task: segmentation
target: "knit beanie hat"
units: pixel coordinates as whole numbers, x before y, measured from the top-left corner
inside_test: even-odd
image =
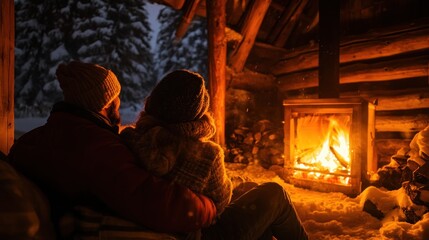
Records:
[[[85,63],[76,61],[73,61],[67,64],[60,64],[57,69],[56,74],[58,80],[63,91],[65,101],[85,108],[92,111],[98,112],[108,105],[110,103],[119,95],[121,88],[120,84],[115,74],[110,70],[96,64]]]
[[[209,105],[209,96],[205,86],[204,78],[200,74],[186,70],[177,70],[168,74],[160,81],[147,98],[145,104],[145,112],[150,115],[154,116],[158,119],[167,123],[176,123],[193,121],[199,119],[208,111]]]

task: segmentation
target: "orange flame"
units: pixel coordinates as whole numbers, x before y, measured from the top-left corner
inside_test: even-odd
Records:
[[[335,116],[312,116],[299,119],[301,127],[297,131],[295,150],[295,166],[294,177],[312,180],[319,180],[331,183],[346,185],[350,185],[350,176],[351,163],[350,152],[349,131],[350,116],[343,117]],[[316,133],[310,138],[311,133]]]

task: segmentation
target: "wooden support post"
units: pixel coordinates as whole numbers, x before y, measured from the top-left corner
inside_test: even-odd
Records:
[[[319,98],[338,98],[340,90],[339,85],[339,42],[340,4],[340,0],[319,0],[319,24],[320,28],[319,59]]]
[[[0,74],[0,151],[7,155],[14,140],[14,38],[15,34],[14,9],[14,0],[1,0],[0,3]]]
[[[214,140],[223,147],[225,147],[225,106],[226,84],[226,54],[227,46],[225,34],[226,22],[226,0],[207,0],[206,4],[208,37],[208,75],[211,109],[216,122],[217,131]]]
[[[243,69],[247,58],[254,43],[261,24],[269,7],[271,0],[255,0],[251,8],[250,12],[246,15],[246,19],[241,31],[243,37],[242,41],[238,44],[229,57],[229,64],[232,69],[236,72],[241,72]]]

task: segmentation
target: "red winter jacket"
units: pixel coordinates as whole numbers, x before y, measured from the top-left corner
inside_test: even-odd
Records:
[[[12,147],[9,155],[12,165],[19,171],[40,185],[44,189],[48,189],[72,204],[80,203],[84,199],[97,199],[120,216],[157,231],[170,232],[189,232],[210,225],[216,214],[214,203],[205,196],[193,193],[188,189],[151,175],[141,168],[135,165],[133,155],[122,142],[117,132],[98,116],[64,103],[56,105],[45,125],[31,131],[20,137]],[[57,201],[57,198],[51,198],[50,201]]]

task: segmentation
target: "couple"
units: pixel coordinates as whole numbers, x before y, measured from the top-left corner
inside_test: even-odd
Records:
[[[267,183],[256,186],[229,203],[230,197],[230,183],[225,174],[221,148],[208,140],[215,130],[208,111],[209,97],[204,85],[204,79],[198,74],[184,70],[174,71],[163,78],[147,99],[142,113],[134,128],[127,128],[119,134],[120,119],[119,108],[120,84],[113,72],[99,65],[73,61],[67,64],[61,64],[57,70],[57,76],[65,100],[54,105],[46,124],[27,133],[18,139],[12,147],[9,156],[11,164],[20,172],[37,184],[46,194],[51,204],[51,217],[57,227],[57,237],[61,239],[60,219],[76,205],[83,205],[98,209],[103,208],[120,217],[156,231],[183,235],[199,231],[201,239],[294,239],[308,239],[289,197],[282,187],[275,183]],[[203,160],[195,159],[191,165],[181,158],[184,148],[189,156]],[[194,153],[188,150],[197,145],[207,150],[207,154]],[[177,136],[193,136],[194,140],[178,141]],[[189,182],[201,179],[201,183],[190,186]],[[198,122],[202,128],[195,127],[191,122]],[[213,164],[205,156],[214,156]]]

